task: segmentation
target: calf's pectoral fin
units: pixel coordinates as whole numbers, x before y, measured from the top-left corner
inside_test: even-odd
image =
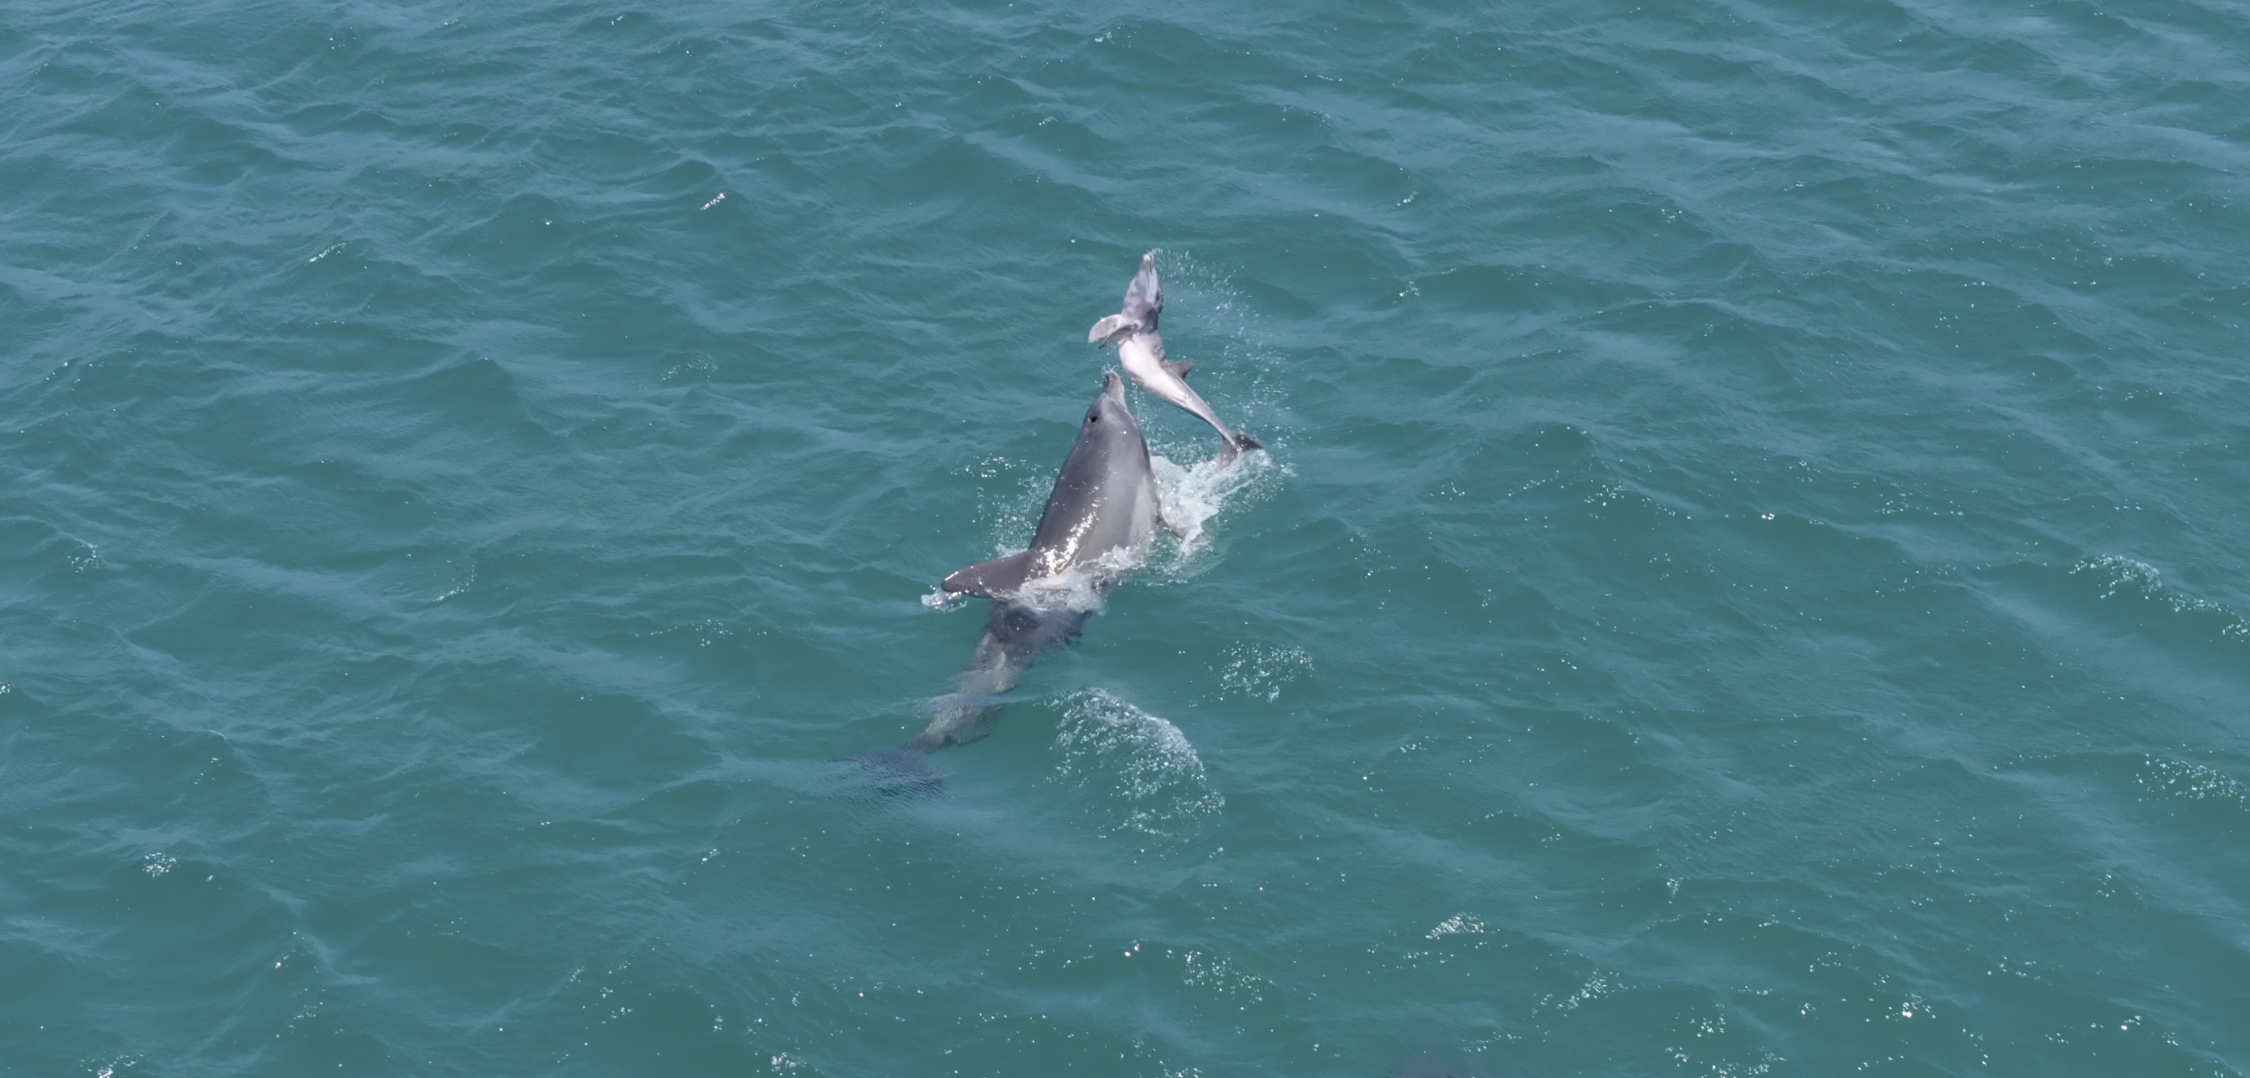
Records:
[[[1140,328],[1139,322],[1125,314],[1120,313],[1106,316],[1095,323],[1089,333],[1088,342],[1096,344],[1109,344]]]
[[[956,571],[945,578],[941,585],[943,591],[991,599],[1020,590],[1029,573],[1031,562],[1031,551],[1026,551],[972,565]]]

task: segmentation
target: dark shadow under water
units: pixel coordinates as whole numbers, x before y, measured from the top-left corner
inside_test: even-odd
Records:
[[[898,748],[869,751],[849,758],[876,792],[889,796],[926,797],[944,795],[947,783],[930,762],[930,755],[947,746],[968,744],[985,737],[1003,704],[1000,697],[1014,687],[1039,653],[1056,646],[1074,647],[1091,612],[1066,608],[1049,608],[1011,599],[992,599],[990,615],[967,668],[958,678],[954,692],[939,700],[936,715],[922,733]]]

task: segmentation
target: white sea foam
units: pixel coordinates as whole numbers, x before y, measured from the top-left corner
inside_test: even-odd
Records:
[[[2113,598],[2122,592],[2152,598],[2160,598],[2163,586],[2160,571],[2148,563],[2118,555],[2104,555],[2099,557],[2084,559],[2071,567],[2070,575],[2090,575],[2103,587],[2101,598]]]
[[[1100,796],[1117,810],[1119,827],[1161,837],[1181,837],[1224,807],[1224,797],[1210,786],[1204,765],[1184,733],[1160,716],[1152,715],[1104,690],[1095,689],[1073,694],[1068,699],[1054,745],[1059,755],[1056,778]]]
[[[1271,397],[1275,373],[1284,365],[1266,344],[1252,308],[1240,301],[1242,292],[1227,267],[1203,261],[1190,251],[1159,250],[1158,255],[1170,298],[1167,307],[1168,345],[1174,359],[1191,359],[1213,373],[1204,375],[1206,383],[1221,371],[1238,390],[1212,402],[1233,427],[1258,435],[1257,406]],[[1273,490],[1283,472],[1270,451],[1246,453],[1226,463],[1217,458],[1218,444],[1205,424],[1189,421],[1192,441],[1152,448],[1152,461],[1166,518],[1184,534],[1166,572],[1171,576],[1191,567],[1210,543],[1204,524],[1246,494],[1254,496]],[[1193,454],[1203,459],[1183,466],[1171,458],[1176,452],[1182,460]],[[1136,392],[1136,400],[1154,402],[1154,398]]]
[[[1250,452],[1223,463],[1216,457],[1183,467],[1166,456],[1152,453],[1151,461],[1165,520],[1180,533],[1175,544],[1166,545],[1161,538],[1157,553],[1151,560],[1158,572],[1171,579],[1191,578],[1207,566],[1204,556],[1212,543],[1206,524],[1234,503],[1256,501],[1274,488],[1283,470],[1268,452]]]
[[[1026,581],[1015,597],[1019,601],[1043,610],[1068,610],[1090,613],[1102,610],[1105,583],[1123,579],[1146,561],[1147,551],[1113,549],[1083,565],[1073,566],[1058,574]]]
[[[1426,938],[1437,939],[1452,935],[1469,934],[1484,934],[1487,930],[1485,924],[1465,913],[1457,913],[1427,932]]]
[[[430,600],[431,604],[441,603],[463,594],[476,583],[476,565],[472,562],[463,573],[458,576],[451,587]]]
[[[2250,806],[2250,790],[2226,773],[2210,765],[2149,755],[2134,780],[2153,796],[2190,801],[2212,801],[2241,807]]]
[[[941,611],[955,609],[967,598],[960,594],[947,592],[940,588],[932,588],[932,590],[920,597],[920,603],[927,608]]]
[[[1300,648],[1255,644],[1237,644],[1223,650],[1218,668],[1222,697],[1260,699],[1270,703],[1278,700],[1284,686],[1303,676],[1313,668],[1310,656]]]

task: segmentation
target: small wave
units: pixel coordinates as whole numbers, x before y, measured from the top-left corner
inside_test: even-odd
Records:
[[[1594,970],[1583,985],[1558,1002],[1551,996],[1546,1000],[1564,1012],[1573,1011],[1586,1004],[1600,999],[1613,993],[1618,987],[1611,976],[1599,970]]]
[[[634,639],[654,639],[678,635],[691,635],[698,647],[707,648],[734,637],[737,631],[734,626],[715,618],[703,618],[684,624],[643,632],[636,632],[631,634]]]
[[[2068,570],[2069,575],[2088,577],[2100,587],[2099,598],[2105,600],[2126,597],[2159,604],[2176,614],[2195,615],[2217,619],[2219,636],[2236,640],[2250,639],[2250,622],[2238,613],[2219,604],[2182,594],[2164,583],[2160,571],[2148,563],[2120,555],[2104,555],[2079,561]]]
[[[2238,808],[2250,808],[2250,790],[2223,771],[2205,764],[2165,758],[2152,755],[2145,758],[2134,780],[2154,798],[2201,802],[2214,802]]]
[[[432,604],[442,603],[466,593],[476,582],[476,567],[472,562],[465,571],[457,577],[450,588],[428,600]]]
[[[2106,555],[2096,558],[2084,559],[2071,567],[2069,573],[2074,576],[2088,575],[2103,587],[2101,598],[2112,598],[2123,592],[2144,597],[2156,597],[2162,587],[2160,570],[2144,562],[2117,555]]]
[[[1284,686],[1298,679],[1312,668],[1312,659],[1301,648],[1254,644],[1239,644],[1223,651],[1224,660],[1218,668],[1222,697],[1253,698],[1271,702],[1277,701]]]
[[[1485,924],[1465,913],[1457,913],[1432,929],[1426,934],[1426,938],[1437,939],[1450,935],[1473,934],[1483,934],[1487,931]]]
[[[1192,744],[1176,726],[1102,690],[1088,690],[1069,697],[1055,743],[1061,757],[1056,769],[1057,778],[1099,796],[1121,809],[1120,827],[1159,837],[1181,837],[1224,808],[1225,798],[1210,787],[1205,769]]]

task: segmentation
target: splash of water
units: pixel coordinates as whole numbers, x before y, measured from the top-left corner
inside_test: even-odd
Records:
[[[1212,543],[1206,525],[1242,495],[1258,496],[1269,492],[1281,470],[1269,452],[1248,452],[1228,462],[1213,458],[1182,467],[1165,455],[1152,453],[1151,463],[1165,520],[1179,532],[1177,542],[1167,555],[1156,558],[1158,571],[1173,578],[1189,575]]]
[[[1270,493],[1284,472],[1268,452],[1251,452],[1224,463],[1215,457],[1184,466],[1152,451],[1151,463],[1165,520],[1179,535],[1160,534],[1156,543],[1142,550],[1115,550],[1054,576],[1028,581],[1013,599],[1041,609],[1099,612],[1108,586],[1143,568],[1153,567],[1160,576],[1175,580],[1190,578],[1207,568],[1212,539],[1207,524],[1234,503]],[[963,597],[934,589],[918,598],[922,606],[943,612],[957,608]],[[1002,522],[1012,527],[1033,519],[1023,513],[1011,513]],[[1001,556],[1023,548],[1000,545],[995,552]]]
[[[1179,838],[1222,809],[1226,798],[1211,787],[1204,765],[1184,733],[1166,719],[1149,713],[1102,689],[1074,693],[1066,706],[1054,745],[1059,755],[1055,777],[1097,795],[1118,809],[1120,827],[1159,837]]]

